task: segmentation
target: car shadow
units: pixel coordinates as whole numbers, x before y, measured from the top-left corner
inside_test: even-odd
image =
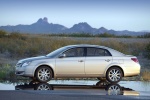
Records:
[[[83,91],[92,90],[91,92],[99,90],[105,94],[103,95],[132,95],[136,96],[134,95],[138,96],[139,94],[140,93],[136,91],[131,89],[131,88],[124,87],[119,85],[120,84],[111,84],[106,81],[99,81],[93,85],[78,85],[62,84],[57,84],[41,83],[33,81],[29,82],[31,83],[24,83],[20,85],[15,86],[15,90],[69,90],[73,91],[76,90]]]

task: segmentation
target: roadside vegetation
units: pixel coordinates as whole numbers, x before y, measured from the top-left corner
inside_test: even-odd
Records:
[[[59,34],[49,34],[49,36],[55,36],[68,37],[105,37],[103,38],[107,37],[106,38],[110,37],[115,38],[135,38],[133,36],[125,35],[118,35],[106,33],[98,34],[84,33],[71,33],[69,34],[65,33],[61,33]]]
[[[149,33],[142,35],[136,37],[141,38],[150,38],[150,33]]]
[[[142,80],[145,81],[150,81],[150,71],[146,70],[142,72],[141,71]]]
[[[0,81],[1,79],[4,80],[10,79],[8,80],[15,79],[16,78],[15,73],[14,75],[15,67],[14,66],[7,64],[0,64]]]
[[[45,55],[49,53],[54,50],[63,46],[77,44],[90,44],[107,46],[111,48],[115,49],[126,54],[131,55],[140,56],[150,58],[150,53],[149,55],[150,49],[150,41],[138,41],[139,38],[135,37],[127,36],[128,35],[120,36],[116,37],[115,35],[106,33],[93,36],[90,34],[71,34],[73,35],[65,34],[56,34],[58,35],[52,34],[38,34],[40,35],[34,34],[21,34],[17,32],[8,33],[4,31],[0,30],[0,79],[10,79],[14,78],[15,79],[16,77],[14,73],[15,67],[14,67],[17,62],[17,60],[29,57],[44,55]],[[143,77],[143,80],[147,80],[145,79],[145,74],[149,76],[150,78],[150,75],[143,71],[141,75]],[[149,65],[145,67],[144,62],[142,65],[142,69],[148,69],[149,71],[150,67]],[[128,39],[132,40],[133,38],[134,42],[129,41]],[[125,39],[127,42],[124,41],[124,37]]]
[[[149,60],[150,58],[150,43],[146,46],[145,51],[146,54],[145,55]]]

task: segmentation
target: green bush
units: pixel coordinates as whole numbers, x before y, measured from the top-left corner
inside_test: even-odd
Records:
[[[14,72],[15,68],[15,67],[8,64],[1,64],[0,67],[0,80],[9,79],[14,79],[15,77],[15,70]]]

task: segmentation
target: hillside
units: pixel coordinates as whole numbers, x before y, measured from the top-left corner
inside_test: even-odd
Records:
[[[48,20],[48,18],[44,17],[43,19],[41,18],[36,22],[29,25],[24,25],[20,24],[15,26],[8,25],[10,26],[0,26],[0,30],[4,30],[8,32],[16,32],[25,33],[42,34],[47,34],[54,33],[52,34],[65,33],[82,33],[99,34],[106,33],[118,35],[129,35],[133,36],[142,35],[148,32],[137,32],[125,30],[121,31],[112,30],[114,29],[109,30],[104,27],[96,28],[91,27],[88,23],[84,22],[79,23],[74,25],[70,28],[68,28],[62,25],[58,24],[49,23]]]

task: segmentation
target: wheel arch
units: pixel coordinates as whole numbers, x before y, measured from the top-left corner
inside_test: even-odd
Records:
[[[40,65],[35,69],[34,73],[34,77],[35,77],[37,69],[43,66],[49,67],[51,69],[52,73],[52,78],[54,78],[54,71],[52,67],[48,65],[44,64],[42,65]]]

